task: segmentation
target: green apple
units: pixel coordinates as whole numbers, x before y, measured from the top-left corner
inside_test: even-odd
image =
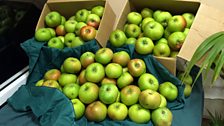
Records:
[[[58,80],[61,75],[61,72],[57,69],[51,69],[47,71],[44,75],[44,79],[47,80]]]
[[[80,61],[76,58],[72,57],[69,57],[65,59],[63,63],[63,67],[66,73],[70,73],[74,74],[79,72],[81,69],[81,65]]]
[[[184,92],[184,96],[187,97],[189,97],[192,91],[192,89],[191,85],[187,84],[185,84]]]
[[[86,9],[82,9],[77,11],[75,16],[76,18],[75,17],[76,21],[81,22],[86,22],[87,18],[89,14],[89,11]]]
[[[75,120],[78,120],[84,115],[85,111],[85,105],[78,99],[72,99],[71,101],[73,105],[75,116]]]
[[[170,51],[171,53],[170,46],[169,48],[168,44],[163,43],[159,43],[155,45],[153,51],[153,55],[158,56],[166,57],[170,56]]]
[[[123,71],[122,66],[120,64],[116,63],[109,63],[105,68],[105,72],[107,77],[110,78],[114,78],[115,79],[120,77]]]
[[[70,99],[74,99],[78,96],[80,87],[78,84],[74,83],[68,83],[70,84],[66,84],[63,88],[62,91],[65,95],[66,96]]]
[[[134,85],[127,85],[129,86],[124,86],[126,87],[122,88],[120,94],[121,92],[120,96],[121,102],[128,106],[135,104],[138,102],[139,96],[141,92],[141,90],[139,89],[140,88]]]
[[[65,27],[64,25],[58,25],[56,28],[55,33],[56,31],[57,36],[64,36],[66,34]]]
[[[187,36],[190,30],[189,28],[185,28],[183,32],[185,36]]]
[[[144,30],[143,32],[145,37],[148,37],[152,39],[153,40],[158,40],[162,37],[164,33],[164,29],[162,25],[159,23],[155,21],[151,21],[149,22],[145,25]]]
[[[86,69],[85,77],[87,81],[91,82],[98,83],[105,77],[105,71],[103,65],[99,63],[93,63],[89,65]]]
[[[89,65],[95,62],[95,54],[91,52],[88,51],[84,53],[80,56],[80,61],[83,68],[85,68]]]
[[[69,20],[76,20],[76,18],[74,14],[73,16],[69,17],[68,21]]]
[[[50,47],[52,48],[63,49],[64,47],[64,45],[60,38],[56,37],[54,37],[50,39],[47,44],[49,48]]]
[[[157,16],[163,11],[161,10],[156,10],[155,12],[154,10],[153,17],[154,19],[158,17]]]
[[[72,40],[71,47],[75,47],[83,45],[85,41],[83,41],[81,37],[76,37]]]
[[[85,69],[81,71],[78,77],[77,83],[80,85],[82,85],[87,82],[86,78],[85,77]]]
[[[95,54],[95,58],[96,62],[100,63],[104,65],[108,64],[112,59],[113,57],[113,51],[109,48],[104,47],[104,48],[99,49]]]
[[[128,72],[123,72],[121,76],[117,79],[117,87],[118,85],[119,89],[123,89],[122,88],[133,83],[134,79],[130,73]]]
[[[82,85],[81,86],[79,90],[79,94],[78,94],[80,101],[86,104],[89,104],[95,101],[96,100],[97,100],[99,92],[99,88],[95,83],[89,82],[87,82]]]
[[[146,67],[145,62],[141,59],[133,59],[129,61],[128,64],[128,70],[133,77],[138,77],[142,75],[142,74],[146,72]]]
[[[94,14],[99,15],[97,16],[102,17],[104,12],[104,7],[99,5],[97,6],[96,6],[91,9],[91,13]]]
[[[64,86],[71,83],[76,83],[77,79],[77,76],[74,74],[72,74],[62,73],[58,80],[58,81],[61,86]]]
[[[137,38],[141,32],[141,30],[139,26],[135,24],[129,24],[126,28],[125,32],[126,36],[130,38],[130,37]]]
[[[177,51],[171,51],[170,56],[171,57],[176,58],[176,56],[177,56],[179,52]]]
[[[60,87],[59,83],[55,80],[47,80],[43,82],[42,86],[53,88],[60,89]]]
[[[105,84],[101,86],[99,90],[99,98],[102,103],[107,104],[111,104],[115,102],[118,96],[118,93],[119,91],[116,85],[112,84]]]
[[[168,38],[168,44],[171,49],[175,51],[181,50],[180,49],[182,46],[184,42],[186,37],[183,32],[173,32]]]
[[[85,116],[88,120],[89,121],[100,122],[106,119],[107,113],[107,109],[106,105],[99,101],[96,101],[90,104],[86,107]]]
[[[139,96],[139,100],[140,106],[141,104],[144,108],[149,109],[155,109],[159,107],[161,103],[161,97],[159,93],[150,89],[145,89],[147,90],[143,90],[140,94]]]
[[[144,32],[144,28],[147,23],[151,21],[154,21],[154,19],[150,17],[146,17],[148,18],[144,18],[142,21],[141,26],[141,28]]]
[[[162,95],[160,93],[161,98],[161,102],[159,106],[160,107],[166,107],[167,106],[167,102],[166,98]]]
[[[195,17],[194,14],[190,13],[183,13],[182,15],[186,21],[186,28],[190,28],[193,22]]]
[[[56,36],[56,32],[55,29],[51,28],[47,28],[50,32],[51,33],[51,37],[55,37]]]
[[[138,85],[141,91],[148,89],[150,89],[156,91],[157,91],[159,87],[159,83],[155,76],[151,74],[147,73],[145,73],[141,75],[138,79]]]
[[[168,37],[173,33],[169,31],[168,27],[166,27],[164,31],[164,36],[167,40],[168,38]]]
[[[135,44],[135,51],[139,54],[148,54],[152,53],[154,47],[154,43],[153,42],[150,38],[146,37],[142,37],[138,39],[137,40]]]
[[[128,109],[125,104],[119,102],[115,102],[115,103],[109,105],[107,115],[108,113],[109,118],[115,121],[121,121],[125,120],[126,116],[127,118],[128,113]]]
[[[185,78],[182,77],[184,76],[184,73],[180,73],[178,74],[178,79],[182,80],[182,81],[184,84],[192,85],[193,82],[193,79],[192,76],[190,74],[186,75],[186,77]],[[183,79],[183,80],[182,79]]]
[[[178,95],[178,90],[176,86],[170,82],[165,82],[161,84],[160,83],[159,90],[160,94],[164,96],[168,101],[172,101],[176,100],[176,99]]]
[[[61,25],[64,25],[66,21],[66,18],[63,16],[61,16]]]
[[[120,47],[124,45],[127,39],[127,38],[124,32],[118,29],[114,31],[110,34],[109,40],[112,46],[116,47]]]
[[[170,32],[175,32],[179,31],[179,32],[184,30],[184,29],[186,26],[186,21],[183,16],[179,15],[174,15],[173,18],[172,16],[168,22],[167,28],[168,28]]]
[[[74,33],[75,31],[76,26],[77,22],[78,21],[72,20],[67,20],[64,25],[65,29],[66,32],[69,33]]]
[[[166,38],[162,38],[160,39],[155,43],[157,44],[161,43],[168,44],[168,42]]]
[[[81,28],[87,25],[86,23],[82,22],[78,22],[75,27],[75,31],[76,35],[80,35]]]
[[[162,107],[157,109],[153,111],[152,110],[151,119],[154,125],[159,126],[170,126],[172,125],[172,121],[173,117],[172,113],[169,109],[165,107]]]
[[[46,28],[41,28],[37,29],[37,31],[35,33],[35,39],[40,42],[46,42],[50,40],[52,36],[51,37],[51,32]]]
[[[49,12],[45,17],[45,22],[48,27],[55,27],[61,24],[61,17],[60,13],[59,13],[55,11],[51,11],[53,12]]]
[[[67,33],[66,35],[65,33],[64,39],[64,43],[67,47],[71,47],[72,43],[72,42],[75,38],[76,37],[74,33]]]
[[[143,108],[140,104],[135,104],[133,105],[129,108],[128,115],[130,119],[131,120],[136,123],[141,124],[148,123],[150,120],[150,110],[148,109]]]
[[[35,84],[35,86],[42,86],[43,82],[44,84],[44,79],[40,79],[42,80],[38,80]]]
[[[152,10],[148,8],[144,8],[141,10],[141,14],[142,18],[152,17],[153,15],[153,10]]]
[[[87,26],[89,25],[82,27],[80,31],[80,36],[84,41],[88,41],[93,40],[96,36],[97,32],[95,28],[91,26]]]
[[[125,51],[120,51],[113,54],[112,62],[114,63],[117,63],[121,65],[122,67],[126,67],[129,61],[130,61],[130,57],[128,53]]]
[[[139,25],[141,23],[142,19],[142,17],[140,13],[136,12],[130,12],[127,16],[127,22],[130,24],[134,24]]]
[[[130,37],[132,38],[128,38],[125,43],[126,44],[131,44],[135,45],[136,42],[136,38]]]
[[[116,79],[115,79],[104,77],[102,81],[101,82],[101,86],[105,84],[112,84],[116,85]]]
[[[160,12],[155,18],[155,21],[160,22],[158,23],[162,24],[163,27],[167,27],[168,22],[169,20],[172,16],[170,12],[166,11],[164,11]]]
[[[61,39],[62,43],[64,43],[64,36],[56,36]]]

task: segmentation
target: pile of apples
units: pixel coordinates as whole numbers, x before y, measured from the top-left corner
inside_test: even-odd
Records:
[[[113,52],[110,48],[101,48],[94,53],[92,52],[86,52],[81,55],[80,58],[70,57],[66,58],[59,69],[50,69],[44,74],[43,78],[36,83],[36,86],[45,86],[59,89],[61,91],[70,99],[74,106],[75,118],[77,120],[84,116],[90,121],[101,122],[108,116],[111,120],[122,121],[129,117],[129,119],[136,123],[147,123],[151,120],[156,125],[171,125],[173,116],[171,111],[167,107],[167,101],[172,102],[178,97],[178,90],[176,86],[170,82],[159,83],[158,79],[153,75],[147,72],[145,62],[141,59],[136,58],[132,59],[126,51]]]
[[[104,7],[99,5],[94,7],[90,10],[84,9],[79,10],[74,14],[76,15],[70,16],[68,20],[58,12],[56,11],[52,11],[48,13],[45,17],[45,28],[39,28],[35,33],[35,39],[40,42],[48,42],[47,44],[48,46],[53,48],[62,49],[65,47],[74,47],[82,45],[85,42],[89,41],[94,39],[97,33],[97,30],[100,24],[100,22],[104,12]]]
[[[136,52],[143,55],[146,54],[152,54],[156,56],[171,57],[176,57],[184,42],[187,35],[195,17],[193,13],[184,13],[180,15],[173,15],[169,12],[164,10],[158,10],[154,11],[148,8],[143,8],[140,13],[138,12],[130,12],[127,16],[127,22],[124,26],[124,30],[118,29],[112,32],[109,39],[112,46],[116,47],[120,47],[126,44],[134,44]]]

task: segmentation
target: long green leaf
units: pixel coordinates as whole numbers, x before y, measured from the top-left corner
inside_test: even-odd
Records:
[[[220,54],[218,59],[217,64],[215,67],[214,74],[212,78],[212,83],[216,80],[217,80],[218,77],[220,72],[221,72],[222,67],[224,64],[224,50],[222,50],[221,54]]]
[[[205,41],[201,43],[195,52],[191,60],[187,66],[186,70],[185,71],[184,75],[181,80],[183,80],[190,72],[193,67],[206,53],[208,51],[213,47],[216,42],[213,40],[215,40],[220,37],[224,34],[224,32],[220,32],[216,33],[207,38]]]

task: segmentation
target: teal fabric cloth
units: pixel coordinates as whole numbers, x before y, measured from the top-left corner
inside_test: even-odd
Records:
[[[12,110],[16,113],[20,112],[24,113],[25,112],[33,113],[33,117],[36,125],[37,121],[40,125],[47,126],[70,126],[77,125],[88,126],[109,125],[113,126],[124,125],[128,126],[133,125],[138,125],[128,119],[128,118],[124,121],[113,121],[108,118],[104,121],[99,123],[90,122],[84,117],[79,120],[75,121],[74,118],[73,108],[71,102],[59,91],[55,89],[44,87],[36,87],[34,86],[37,81],[42,78],[45,72],[50,69],[55,68],[59,69],[62,63],[66,58],[71,56],[79,58],[81,54],[87,51],[96,52],[100,48],[95,40],[86,43],[82,46],[74,48],[66,48],[62,50],[46,47],[46,43],[42,43],[36,42],[34,38],[32,38],[21,44],[21,46],[27,54],[29,58],[29,71],[30,73],[26,85],[21,87],[12,97],[8,99],[8,104],[5,108],[12,108],[3,110]],[[148,55],[143,56],[136,54],[132,45],[127,45],[120,48],[114,48],[109,46],[115,52],[120,50],[124,50],[128,52],[132,58],[140,58],[144,60],[147,65],[147,72],[151,73],[158,78],[160,83],[167,81],[174,83],[178,88],[179,94],[177,100],[168,103],[168,108],[170,108],[174,115],[174,120],[172,125],[179,126],[175,124],[181,118],[185,118],[182,112],[185,108],[185,99],[183,95],[183,90],[184,88],[176,77],[169,73],[170,72],[153,57],[154,56]],[[188,107],[188,111],[194,113],[194,111],[201,112],[201,110],[192,110]],[[23,116],[17,121],[25,119],[30,117]],[[202,94],[197,93],[198,97],[197,101],[201,101],[201,97],[198,96]],[[147,124],[143,124],[148,126],[153,124],[150,122]],[[198,103],[198,108],[201,108],[201,102],[200,105]],[[0,123],[4,124],[4,119]],[[197,122],[196,120],[192,119],[193,122]],[[16,117],[11,119],[17,119]],[[201,84],[201,82],[198,83]]]

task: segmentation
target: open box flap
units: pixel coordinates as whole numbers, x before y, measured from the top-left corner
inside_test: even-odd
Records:
[[[221,11],[213,7],[203,4],[202,3],[198,10],[197,14],[193,23],[188,34],[184,43],[178,55],[178,58],[182,59],[182,61],[187,60],[185,61],[190,61],[194,53],[200,44],[207,38],[211,35],[217,32],[224,31],[224,15],[223,11]],[[200,63],[196,64],[200,66]]]

